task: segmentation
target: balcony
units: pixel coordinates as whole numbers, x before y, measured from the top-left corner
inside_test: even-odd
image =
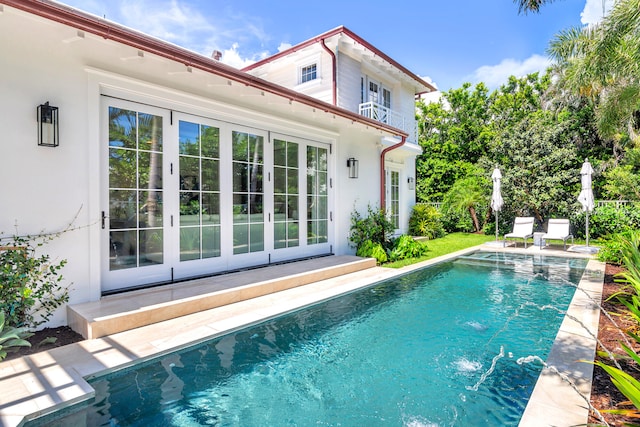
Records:
[[[365,103],[359,104],[359,114],[371,119],[378,121],[407,132],[409,135],[407,139],[410,143],[418,144],[417,124],[415,120],[407,120],[404,116],[397,112],[380,104],[373,102],[367,102]]]

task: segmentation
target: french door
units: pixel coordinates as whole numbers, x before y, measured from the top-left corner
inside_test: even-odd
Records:
[[[221,271],[330,252],[330,197],[328,172],[329,146],[284,136],[271,137],[266,131],[165,110],[135,103],[104,97],[102,109],[106,124],[103,131],[103,210],[102,219],[104,254],[102,265],[102,290],[107,293],[126,288],[199,276]]]

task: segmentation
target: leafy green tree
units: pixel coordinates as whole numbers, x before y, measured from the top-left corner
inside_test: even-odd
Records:
[[[420,143],[424,151],[416,160],[417,178],[417,196],[419,201],[439,201],[457,180],[468,176],[473,170],[473,166],[485,153],[493,137],[490,125],[491,117],[488,90],[482,82],[471,89],[471,83],[466,83],[460,88],[445,92],[439,102],[419,105],[418,123],[420,134]]]
[[[571,122],[558,120],[556,116],[550,112],[539,111],[525,118],[501,134],[492,157],[502,159],[502,188],[505,205],[503,209],[517,216],[534,215],[541,224],[552,215],[565,216],[576,208],[580,177],[579,173],[581,161],[577,156],[577,150],[568,131]]]

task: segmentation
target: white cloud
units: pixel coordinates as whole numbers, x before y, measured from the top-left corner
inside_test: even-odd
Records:
[[[280,52],[281,52],[288,49],[292,47],[291,43],[281,42],[277,49],[279,53]]]
[[[535,54],[523,61],[519,61],[514,59],[505,59],[496,65],[488,65],[482,66],[476,69],[471,80],[475,82],[483,82],[491,89],[496,89],[506,82],[511,75],[518,77],[523,77],[534,72],[544,72],[551,63],[548,58],[537,54]]]
[[[209,57],[214,50],[222,51],[223,55],[221,61],[235,67],[242,68],[266,56],[264,46],[268,44],[269,38],[263,29],[261,18],[228,9],[214,15],[207,14],[183,0],[121,0],[108,2],[93,0],[64,0],[67,4],[97,15],[180,46]]]
[[[432,78],[428,76],[419,76],[421,79],[435,87],[437,89],[438,89],[438,85],[434,82]]]
[[[233,67],[240,69],[252,64],[258,60],[262,59],[268,56],[268,52],[262,52],[257,54],[255,58],[243,58],[238,51],[239,44],[234,43],[230,49],[226,49],[222,52],[222,56],[220,62]]]
[[[595,24],[600,22],[606,14],[610,11],[613,6],[614,0],[586,0],[585,6],[581,14],[581,20],[582,24],[586,25],[590,25]]]

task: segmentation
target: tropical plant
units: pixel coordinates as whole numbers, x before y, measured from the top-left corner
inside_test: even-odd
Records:
[[[443,202],[454,210],[460,212],[467,211],[472,222],[473,227],[472,231],[477,232],[481,230],[481,226],[478,217],[477,212],[480,207],[486,205],[488,201],[488,196],[483,190],[479,182],[478,178],[471,176],[459,180],[454,184],[444,198]]]
[[[416,236],[423,236],[432,239],[444,236],[445,232],[441,218],[442,216],[438,209],[431,205],[423,204],[418,204],[413,207],[411,215],[409,219],[409,234]]]
[[[25,339],[34,335],[25,327],[16,328],[5,325],[5,312],[0,310],[0,361],[7,357],[7,353],[16,351],[21,347],[29,347],[32,345]]]
[[[49,320],[56,309],[69,300],[69,293],[68,286],[64,286],[61,271],[67,261],[52,262],[48,254],[39,254],[38,250],[56,235],[51,236],[27,237],[13,236],[10,241],[10,245],[5,246],[0,252],[0,311],[5,312],[7,325],[18,327],[35,327]]]
[[[392,262],[410,258],[417,258],[425,254],[428,250],[427,245],[417,241],[411,237],[406,235],[403,235],[394,240],[393,247],[389,253],[389,260]]]
[[[375,258],[378,264],[382,264],[388,260],[387,254],[385,250],[380,243],[375,243],[370,240],[365,240],[358,249],[356,253],[357,256],[368,258]]]
[[[629,232],[628,236],[619,235],[619,239],[622,262],[626,270],[616,275],[616,281],[626,284],[628,293],[617,294],[618,299],[629,309],[629,313],[636,322],[640,323],[640,231]],[[629,399],[635,409],[608,411],[635,418],[640,418],[640,382],[627,372],[619,367],[611,366],[601,361],[596,361],[595,364],[607,372],[616,388]],[[634,350],[623,343],[619,343],[635,365],[640,365],[640,357]],[[627,330],[628,335],[632,337],[636,342],[640,344],[640,336]]]
[[[355,208],[351,215],[351,224],[349,240],[354,245],[357,251],[366,241],[370,241],[375,244],[379,244],[384,248],[390,247],[390,238],[396,226],[388,219],[383,209],[375,209],[369,205],[367,207],[367,216],[363,217]]]
[[[640,296],[640,231],[637,231],[628,233],[628,237],[623,235],[619,237],[621,245],[621,256],[622,262],[625,268],[625,271],[618,273],[616,281],[627,285],[633,289],[635,296]]]

